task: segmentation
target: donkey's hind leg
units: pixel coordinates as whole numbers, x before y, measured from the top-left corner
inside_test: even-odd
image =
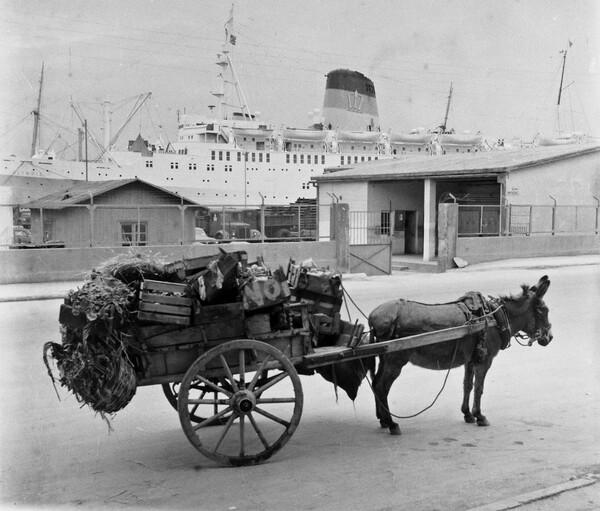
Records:
[[[461,408],[461,412],[463,413],[465,422],[469,423],[473,423],[477,420],[471,411],[470,406],[470,395],[473,388],[474,372],[473,362],[467,362],[464,367],[465,369],[465,373],[463,383],[463,400]]]

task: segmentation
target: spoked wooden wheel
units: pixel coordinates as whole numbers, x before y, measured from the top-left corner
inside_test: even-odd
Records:
[[[254,464],[266,460],[285,445],[299,424],[303,403],[303,395],[299,376],[289,359],[277,349],[263,342],[252,340],[234,340],[211,349],[196,360],[188,370],[179,387],[178,406],[181,425],[187,437],[197,450],[209,458],[223,464],[242,465]],[[198,381],[216,393],[216,397],[204,395],[194,386]],[[192,417],[196,414],[207,418],[196,424]],[[226,423],[215,427],[208,427],[224,419]],[[216,405],[220,411],[212,413]]]
[[[178,410],[178,399],[180,383],[178,382],[173,382],[169,383],[162,384],[163,391],[168,401],[175,410]],[[217,394],[213,389],[208,387],[203,382],[192,382],[191,386],[198,391],[203,399],[207,395],[212,395],[216,400]],[[190,420],[197,423],[204,421],[207,418],[197,415],[195,408],[190,411]],[[218,405],[213,406],[213,415],[218,413],[219,409]],[[215,424],[225,424],[226,419],[222,418],[219,422],[215,422]]]

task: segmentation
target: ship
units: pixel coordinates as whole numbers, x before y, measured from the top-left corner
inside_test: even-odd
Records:
[[[374,82],[359,71],[339,68],[327,73],[322,110],[314,109],[310,125],[302,127],[276,127],[263,121],[258,113],[250,111],[234,66],[233,51],[236,44],[232,14],[225,28],[225,39],[216,60],[221,83],[219,90],[212,92],[217,104],[209,108],[208,115],[185,113],[178,119],[177,140],[169,143],[151,143],[141,135],[128,142],[126,150],[115,150],[118,132],[111,138],[111,103],[104,102],[103,144],[90,135],[83,115],[74,108],[82,123],[79,133],[79,157],[72,161],[58,158],[50,152],[38,152],[36,146],[43,75],[43,66],[37,108],[34,112],[33,156],[26,158],[11,156],[3,158],[0,167],[0,199],[3,204],[20,204],[65,187],[74,182],[138,178],[204,205],[287,204],[316,199],[316,192],[311,179],[326,169],[331,169],[409,153],[427,155],[445,154],[447,149],[453,152],[474,152],[485,150],[483,137],[449,137],[447,133],[429,133],[419,129],[404,133],[381,130]],[[150,92],[138,97],[137,110],[151,96]],[[89,145],[98,152],[97,156],[89,158]]]

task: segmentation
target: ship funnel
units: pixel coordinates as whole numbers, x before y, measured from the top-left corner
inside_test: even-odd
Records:
[[[327,74],[326,88],[323,109],[324,124],[326,128],[354,131],[379,131],[379,118],[374,85],[372,81],[360,72],[343,69],[338,69]]]

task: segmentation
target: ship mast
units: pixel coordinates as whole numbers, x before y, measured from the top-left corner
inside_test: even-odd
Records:
[[[239,81],[231,57],[231,49],[236,43],[236,38],[233,27],[233,3],[232,5],[229,18],[225,24],[225,40],[222,49],[222,53],[217,56],[218,60],[217,63],[222,69],[220,74],[221,80],[221,90],[217,92],[210,92],[219,99],[219,118],[224,119],[228,117],[226,111],[227,107],[235,107],[240,108],[244,118],[250,120],[252,116]],[[228,102],[229,98],[227,92],[229,86],[235,89],[240,106],[234,105]],[[226,71],[228,67],[232,78],[228,79]]]
[[[33,133],[31,151],[31,155],[34,157],[37,151],[37,146],[39,126],[39,121],[41,106],[41,101],[43,84],[44,68],[44,63],[42,63],[41,75],[39,83],[40,83],[37,104],[36,108],[32,112],[34,118]]]
[[[558,94],[557,103],[557,123],[558,133],[561,134],[560,113],[560,106],[563,88],[564,75],[565,71],[566,64],[567,50],[572,44],[570,40],[568,46],[564,51],[560,51],[563,53],[562,63],[562,67],[560,83]]]
[[[446,132],[449,113],[453,89],[453,83],[451,82],[448,98],[443,124],[438,127],[439,132],[442,133]]]

